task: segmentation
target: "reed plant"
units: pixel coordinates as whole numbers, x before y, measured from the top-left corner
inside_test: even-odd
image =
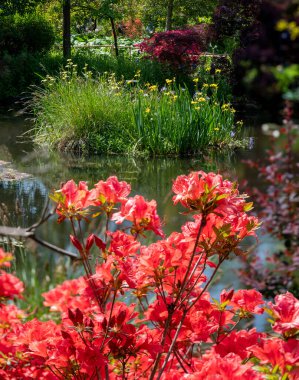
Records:
[[[90,151],[98,153],[124,152],[130,144],[132,138],[129,134],[131,121],[131,112],[129,104],[130,100],[129,95],[124,92],[118,92],[119,85],[112,76],[105,75],[96,79],[92,78],[92,73],[85,67],[83,76],[77,76],[77,66],[70,61],[64,70],[56,77],[47,76],[44,80],[44,88],[36,88],[32,102],[32,108],[35,115],[36,127],[34,131],[36,143],[49,145],[60,150],[85,152]]]
[[[185,154],[190,154],[195,153],[204,147],[211,146],[218,146],[228,144],[232,139],[235,127],[234,122],[234,109],[228,104],[222,104],[218,102],[217,95],[218,84],[204,85],[201,91],[195,91],[193,97],[188,90],[184,88],[176,86],[175,81],[169,79],[162,92],[156,85],[149,85],[147,91],[140,90],[133,104],[134,108],[135,124],[140,145],[140,150],[147,150],[152,154]],[[195,78],[194,83],[196,89],[197,81]]]
[[[134,154],[147,153],[151,155],[183,155],[196,153],[209,146],[223,146],[232,142],[232,137],[236,132],[234,117],[234,111],[230,104],[220,103],[217,95],[218,87],[217,83],[205,84],[199,89],[198,78],[194,79],[192,92],[176,83],[175,79],[166,79],[164,87],[148,83],[142,87],[140,83],[141,71],[137,72],[132,80],[117,80],[115,74],[105,74],[95,77],[86,65],[83,71],[83,75],[79,76],[76,64],[69,61],[65,69],[56,77],[47,76],[44,80],[44,86],[35,89],[31,106],[35,116],[35,141],[40,144],[44,144],[63,150],[76,150],[87,153],[125,153]]]

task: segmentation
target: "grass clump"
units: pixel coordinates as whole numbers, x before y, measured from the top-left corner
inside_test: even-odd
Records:
[[[218,101],[217,94],[218,87],[216,83],[206,84],[199,90],[198,81],[194,79],[194,94],[176,84],[174,79],[167,79],[164,86],[160,89],[158,85],[146,84],[143,88],[140,84],[140,71],[137,72],[132,80],[117,80],[114,74],[104,74],[95,78],[85,65],[82,76],[78,76],[76,65],[70,61],[64,70],[56,77],[47,76],[44,80],[44,87],[35,89],[31,107],[35,116],[35,141],[40,144],[45,144],[61,150],[78,151],[85,153],[122,153],[135,154],[146,153],[152,155],[182,155],[195,153],[209,146],[229,144],[236,129],[234,123],[234,111],[229,104],[222,104]]]

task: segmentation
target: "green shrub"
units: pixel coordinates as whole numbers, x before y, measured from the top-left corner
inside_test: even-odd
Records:
[[[18,55],[23,51],[27,51],[31,53],[38,53],[42,52],[44,53],[50,50],[55,41],[55,35],[52,27],[42,16],[35,14],[28,14],[22,15],[14,14],[16,15],[1,17],[0,20],[0,56],[4,54]]]
[[[49,51],[53,44],[55,39],[54,31],[49,23],[45,21],[43,17],[35,14],[31,14],[19,15],[17,14],[12,16],[2,16],[0,19],[0,100],[5,100],[9,98],[18,96],[27,89],[30,84],[38,83],[38,78],[36,74],[42,72],[41,62],[46,63]]]
[[[62,63],[62,57],[48,53],[44,54],[40,53],[33,54],[23,49],[19,54],[12,55],[5,52],[0,58],[0,101],[7,101],[14,100],[19,97],[23,98],[29,96],[29,85],[40,85],[41,77],[39,76],[44,76],[48,73],[58,73]]]
[[[92,79],[91,72],[85,69],[85,76],[81,77],[77,75],[76,65],[70,63],[58,78],[48,76],[44,81],[46,89],[39,89],[34,93],[33,104],[33,110],[36,116],[36,141],[41,144],[46,143],[61,150],[88,151],[99,153],[123,152],[130,148],[131,140],[130,132],[132,121],[132,112],[129,105],[130,101],[129,94],[124,93],[118,97],[115,91],[118,86],[114,78],[110,76],[108,84],[103,77],[98,80]]]

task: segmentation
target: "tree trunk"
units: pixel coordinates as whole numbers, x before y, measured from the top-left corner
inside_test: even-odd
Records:
[[[170,0],[168,1],[167,10],[166,23],[165,30],[167,31],[171,30],[172,26],[173,9],[174,7],[174,0]]]
[[[112,30],[114,41],[115,54],[118,58],[119,55],[118,44],[117,36],[116,32],[115,25],[113,17],[109,17],[110,19]]]
[[[70,18],[71,12],[71,5],[70,0],[63,0],[63,56],[65,60],[70,58],[71,56],[71,16]]]

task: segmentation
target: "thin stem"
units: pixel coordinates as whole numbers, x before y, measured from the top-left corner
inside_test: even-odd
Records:
[[[237,321],[235,325],[233,325],[231,329],[225,332],[225,334],[221,340],[219,342],[218,339],[220,337],[217,337],[216,345],[217,343],[217,345],[221,343],[221,342],[228,337],[226,336],[230,336],[229,335],[237,326],[240,323],[241,319],[240,317],[238,321]]]
[[[175,349],[174,354],[176,357],[181,367],[185,373],[188,373],[187,369],[185,368],[181,360],[181,359],[176,350]]]
[[[165,343],[165,342],[171,322],[173,313],[173,311],[168,311],[168,316],[166,321],[164,330],[162,338],[161,345],[163,347]],[[156,358],[153,369],[150,376],[149,380],[153,380],[156,372],[158,368],[159,363],[162,356],[162,353],[159,353]]]
[[[207,255],[206,255],[204,264],[202,269],[200,273],[197,277],[194,283],[190,289],[189,289],[187,293],[183,298],[180,303],[178,307],[179,308],[182,306],[184,301],[188,298],[195,287],[200,279],[206,268]],[[199,265],[199,263],[202,257],[202,254],[201,256],[195,265],[194,269],[195,267]],[[194,273],[192,272],[188,281],[188,283],[190,282],[192,277]]]
[[[168,352],[165,359],[163,364],[159,372],[156,380],[159,380],[161,377],[164,371],[170,356],[172,352],[181,329],[187,313],[186,309],[183,314],[180,322],[178,326],[174,337],[171,344]]]
[[[224,257],[224,258],[220,259],[211,277],[199,295],[191,304],[191,305],[184,310],[181,320],[178,326],[170,347],[163,364],[160,370],[156,380],[160,379],[164,371],[170,356],[173,350],[177,340],[179,334],[184,322],[186,316],[188,312],[196,303],[201,297],[202,295],[207,289],[211,283],[219,268],[222,262],[227,258],[228,254]]]
[[[106,362],[105,367],[105,379],[108,380],[109,380],[110,376],[109,378],[109,372],[108,365]]]
[[[188,312],[196,303],[201,297],[203,293],[207,290],[215,276],[220,266],[226,258],[227,258],[229,254],[227,254],[221,259],[219,259],[219,261],[214,271],[209,280],[204,287],[200,293],[187,309]]]
[[[181,295],[185,289],[186,284],[192,265],[193,260],[195,256],[199,240],[203,229],[206,224],[206,216],[202,215],[197,235],[192,253],[181,287],[175,300],[173,310],[168,310],[168,316],[166,321],[162,339],[161,346],[163,347],[170,327],[173,314]],[[160,360],[162,356],[162,353],[159,353],[155,361],[149,380],[153,380],[156,372],[158,368]],[[158,379],[159,379],[165,367],[173,347],[177,338],[176,338],[169,354],[169,351],[167,355],[168,359],[164,361],[164,367],[162,372],[159,372]],[[184,316],[183,319],[184,321]]]
[[[101,345],[100,349],[101,351],[103,347],[106,339],[108,335],[110,324],[112,316],[114,306],[116,298],[117,290],[117,288],[114,292],[113,297],[111,308],[109,315],[109,317],[105,333],[104,338]]]
[[[183,280],[180,290],[178,294],[175,302],[175,306],[176,306],[178,302],[181,295],[185,289],[191,268],[194,257],[195,257],[196,251],[201,234],[203,229],[206,224],[206,217],[207,216],[203,215],[202,216],[196,239],[191,257],[189,261],[188,267]]]

